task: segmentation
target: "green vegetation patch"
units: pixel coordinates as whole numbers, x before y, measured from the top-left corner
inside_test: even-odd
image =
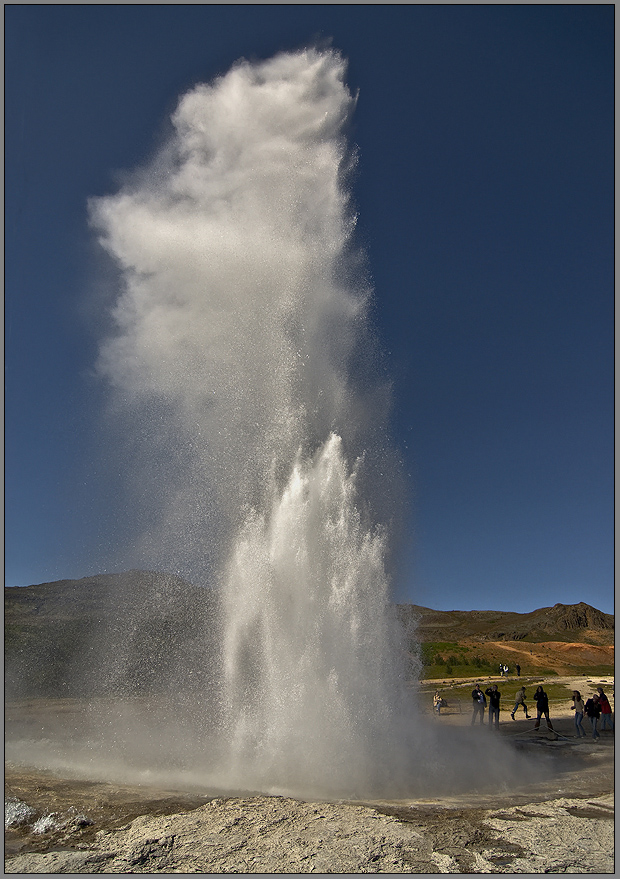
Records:
[[[422,661],[422,678],[431,678],[456,676],[460,677],[490,672],[494,666],[492,662],[471,649],[454,642],[426,642],[420,645],[420,653]]]

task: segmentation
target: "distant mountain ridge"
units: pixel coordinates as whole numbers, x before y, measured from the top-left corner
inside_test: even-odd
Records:
[[[112,693],[143,694],[168,690],[189,694],[195,686],[203,689],[216,671],[219,660],[217,630],[218,608],[217,593],[211,589],[194,586],[176,576],[146,571],[131,571],[18,587],[5,587],[5,691],[7,698],[34,696],[86,696]],[[560,604],[526,613],[491,611],[438,611],[416,605],[397,605],[397,613],[412,635],[412,642],[477,642],[482,648],[486,642],[577,642],[584,645],[614,645],[614,617],[582,602],[573,606]]]
[[[614,615],[605,613],[581,601],[573,605],[557,604],[525,613],[494,611],[438,611],[418,605],[398,605],[399,614],[405,622],[415,622],[418,636],[422,641],[458,640],[465,638],[476,638],[482,641],[584,641],[595,643],[613,643],[615,620]]]

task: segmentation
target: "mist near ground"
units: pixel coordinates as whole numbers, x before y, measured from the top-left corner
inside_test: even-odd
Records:
[[[217,728],[211,727],[195,704],[195,715],[159,700],[95,699],[63,706],[51,702],[24,710],[22,720],[9,721],[4,752],[9,766],[44,768],[67,780],[85,779],[116,784],[133,784],[160,789],[186,791],[215,796],[255,793],[291,796],[308,800],[353,800],[371,798],[391,800],[448,797],[500,797],[557,779],[559,785],[564,772],[577,768],[579,755],[560,754],[544,748],[520,748],[485,728],[453,727],[438,728],[428,718],[420,717],[397,755],[400,768],[392,774],[376,774],[373,782],[352,775],[347,784],[305,781],[301,783],[292,774],[288,783],[244,784],[224,771],[226,747]],[[394,745],[387,739],[382,743],[386,749]],[[15,709],[9,705],[9,718],[15,716]]]

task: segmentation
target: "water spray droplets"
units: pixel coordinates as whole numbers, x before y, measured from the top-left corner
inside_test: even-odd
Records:
[[[269,514],[250,513],[235,548],[224,590],[228,622],[225,662],[227,673],[226,703],[236,771],[242,765],[244,778],[256,778],[257,766],[270,765],[271,782],[303,787],[321,778],[324,785],[349,784],[340,771],[343,752],[356,764],[364,759],[377,760],[367,749],[381,746],[367,734],[384,726],[394,694],[394,655],[384,627],[389,591],[384,565],[382,536],[364,529],[356,503],[355,469],[349,473],[339,437],[333,433],[310,461],[299,457],[282,492],[275,495]],[[256,695],[249,724],[247,706],[248,674]],[[292,753],[306,756],[293,770],[288,760]],[[351,764],[344,760],[342,772],[350,772]]]
[[[252,64],[243,61],[209,85],[198,85],[182,97],[173,118],[173,135],[156,160],[118,194],[91,202],[92,221],[121,275],[120,294],[113,313],[117,329],[101,346],[99,368],[117,398],[127,400],[127,425],[138,421],[142,442],[131,468],[138,484],[149,484],[150,532],[148,566],[190,571],[194,582],[218,583],[221,597],[220,782],[248,787],[345,790],[375,772],[386,734],[385,721],[402,695],[398,688],[400,653],[390,614],[386,535],[365,512],[372,505],[359,495],[361,482],[368,486],[365,453],[374,442],[374,462],[386,409],[382,383],[375,374],[368,320],[369,291],[352,238],[355,222],[346,182],[356,154],[347,144],[343,128],[356,103],[344,82],[345,64],[337,52],[311,49]]]

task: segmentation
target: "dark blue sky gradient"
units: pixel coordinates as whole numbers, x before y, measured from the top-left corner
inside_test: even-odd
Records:
[[[613,613],[614,11],[613,5],[448,6],[255,6],[89,5],[5,6],[6,124],[5,338],[6,342],[6,583],[20,585],[114,569],[113,550],[128,525],[119,506],[121,471],[97,456],[98,417],[103,391],[91,373],[110,302],[87,221],[86,199],[115,190],[123,172],[144,161],[161,142],[180,93],[225,71],[240,57],[259,59],[318,40],[331,42],[349,61],[348,84],[360,96],[351,131],[360,159],[354,195],[376,293],[375,321],[395,380],[394,432],[411,476],[412,518],[405,565],[396,585],[397,598],[441,609],[502,609],[526,612],[537,607],[582,601]]]

